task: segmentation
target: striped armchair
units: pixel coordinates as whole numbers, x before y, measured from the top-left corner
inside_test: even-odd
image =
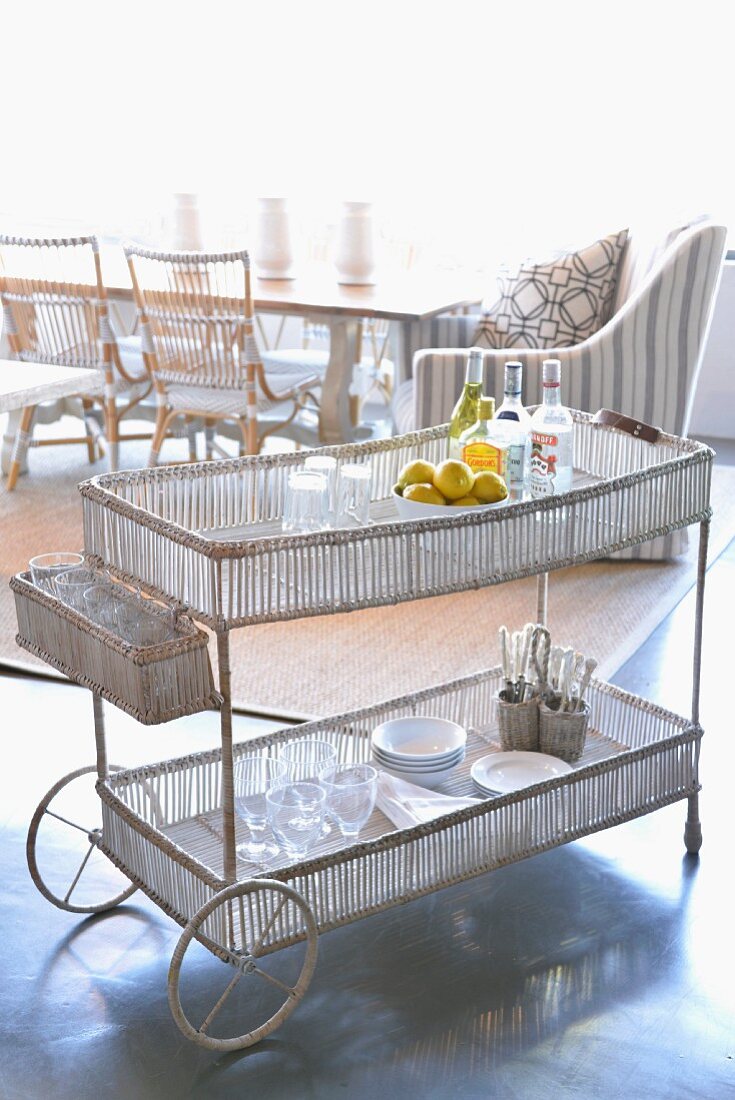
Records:
[[[704,220],[670,234],[653,249],[645,248],[631,237],[621,261],[613,315],[606,325],[580,344],[556,349],[485,349],[487,392],[502,395],[505,361],[515,358],[524,364],[524,401],[530,405],[541,401],[541,361],[552,356],[562,360],[563,398],[566,405],[593,412],[604,406],[645,421],[677,435],[687,434],[697,381],[722,268],[727,228]],[[393,400],[394,423],[399,433],[447,421],[463,382],[468,347],[478,324],[477,315],[447,319],[456,328],[458,339],[453,347],[418,350],[413,357],[413,377],[400,386]],[[657,558],[681,551],[682,539],[672,536],[636,549],[635,556]]]

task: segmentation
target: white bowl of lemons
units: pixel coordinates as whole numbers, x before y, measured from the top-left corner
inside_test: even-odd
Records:
[[[481,471],[476,473],[464,462],[454,459],[448,459],[438,465],[419,459],[408,463],[400,472],[392,493],[398,514],[400,519],[430,519],[495,508],[508,502],[508,491],[505,480],[493,471]]]

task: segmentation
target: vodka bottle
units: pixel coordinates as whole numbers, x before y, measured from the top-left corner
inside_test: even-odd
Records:
[[[520,362],[510,361],[505,363],[504,399],[495,416],[497,437],[504,439],[508,448],[507,480],[509,488],[521,488],[527,474],[525,470],[528,438],[531,422],[531,417],[523,406],[521,399],[523,366]]]
[[[460,435],[461,458],[474,472],[491,471],[498,474],[501,478],[506,479],[508,447],[505,437],[496,431],[497,422],[494,418],[495,403],[493,398],[481,397],[477,423]]]
[[[481,348],[472,348],[469,353],[463,390],[452,413],[449,430],[449,458],[456,459],[461,459],[461,447],[459,442],[461,434],[476,423],[478,419],[480,399],[482,394],[483,378],[483,354]]]
[[[567,491],[572,487],[573,467],[573,421],[569,410],[561,404],[560,383],[561,364],[559,360],[550,359],[543,362],[543,403],[531,416],[530,445],[529,487],[530,495],[535,498]]]

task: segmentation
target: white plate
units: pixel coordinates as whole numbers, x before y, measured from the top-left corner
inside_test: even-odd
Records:
[[[518,751],[509,751],[489,754],[474,763],[471,769],[472,779],[484,790],[490,793],[508,793],[540,782],[567,774],[573,770],[570,764],[556,757],[538,752]]]
[[[438,717],[428,716],[410,716],[389,720],[376,727],[372,735],[372,743],[382,752],[395,755],[408,756],[414,761],[434,762],[465,746],[467,737],[466,731],[456,723]]]
[[[396,758],[380,752],[373,746],[373,758],[379,763],[388,767],[392,767],[409,772],[433,771],[458,765],[464,759],[465,753],[463,749],[456,752],[445,758],[440,759],[433,763],[425,762],[415,762],[406,758]]]
[[[382,770],[391,775],[400,779],[403,779],[415,785],[429,789],[433,789],[440,784],[451,775],[454,770],[454,766],[447,768],[427,773],[408,772],[397,769],[391,768],[385,765],[378,765]]]

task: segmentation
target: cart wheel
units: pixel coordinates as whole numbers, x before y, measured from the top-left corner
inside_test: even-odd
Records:
[[[252,1046],[272,1032],[293,1012],[308,987],[316,964],[317,950],[317,930],[315,920],[307,903],[292,887],[275,880],[260,879],[234,883],[213,896],[188,922],[176,946],[169,969],[168,982],[169,1004],[176,1023],[185,1036],[203,1047],[221,1051],[232,1051]],[[198,1027],[193,1026],[185,1014],[180,997],[181,965],[189,944],[194,937],[221,957],[226,953],[228,963],[236,972]],[[285,994],[285,1001],[259,1026],[234,1038],[217,1038],[208,1033],[210,1026],[243,976],[257,979],[272,990]],[[293,985],[276,976],[260,962],[269,954],[266,944],[270,933],[287,908],[292,912],[286,915],[289,927],[293,927],[295,917],[301,917],[305,939],[305,951],[297,979]],[[223,949],[222,943],[229,940],[230,947]]]
[[[30,824],[26,845],[27,862],[32,879],[42,895],[58,908],[70,912],[88,914],[103,912],[112,908],[128,898],[136,891],[137,887],[126,880],[126,887],[107,900],[89,904],[76,904],[70,901],[72,893],[77,890],[85,872],[87,883],[93,879],[95,867],[90,858],[98,847],[102,835],[101,824],[92,824],[91,817],[82,824],[74,820],[71,815],[79,810],[78,805],[70,805],[69,811],[58,796],[81,776],[93,774],[96,782],[97,768],[93,764],[79,769],[60,779],[46,794],[37,807]],[[64,847],[74,834],[85,835],[86,843],[80,846],[81,860],[75,871],[71,870],[65,880],[71,884],[63,895],[45,882],[39,869],[36,856],[39,843],[39,828],[49,817],[64,826]],[[94,802],[87,789],[88,814],[99,820],[99,798],[93,790]],[[97,890],[109,889],[109,882],[95,883]],[[115,876],[125,880],[121,872],[114,871]],[[110,766],[110,771],[123,770],[118,766]],[[64,874],[58,871],[58,861],[54,861],[59,878]],[[48,808],[57,799],[56,809]],[[112,869],[112,864],[105,860],[106,867]],[[102,857],[97,856],[97,866]],[[69,802],[79,801],[70,797]]]

